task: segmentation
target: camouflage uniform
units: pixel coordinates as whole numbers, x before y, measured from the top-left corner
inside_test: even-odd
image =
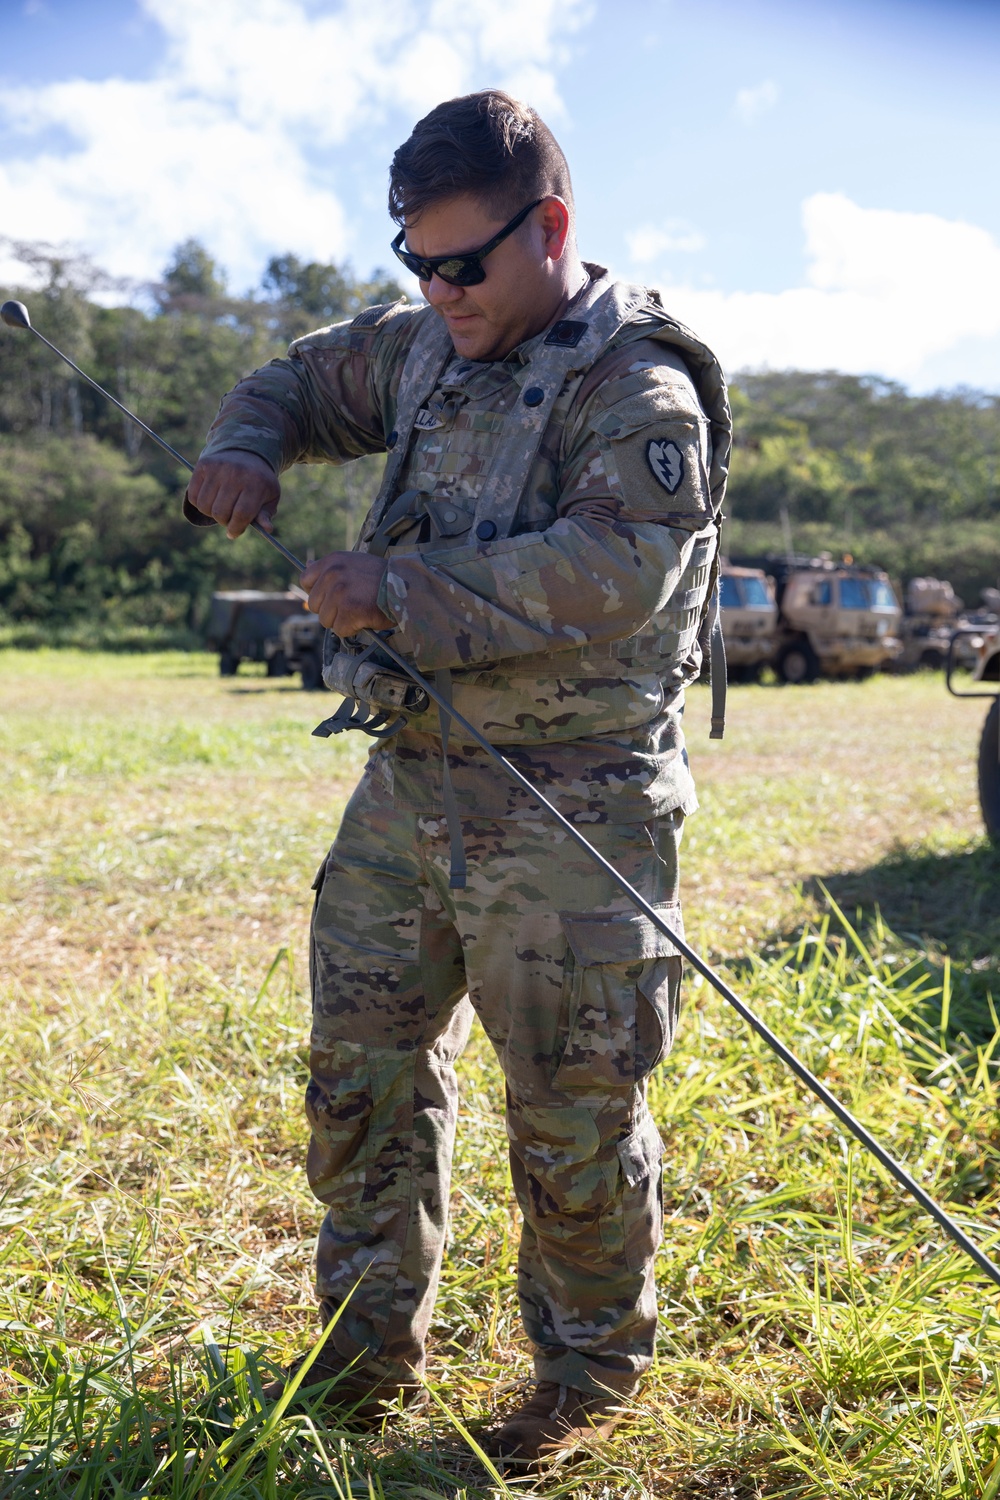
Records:
[[[361,1283],[332,1335],[336,1350],[375,1379],[420,1369],[443,1249],[456,1104],[455,1064],[476,1010],[506,1074],[511,1168],[523,1220],[518,1294],[539,1380],[630,1394],[651,1358],[656,1316],[652,1264],[660,1233],[660,1142],[645,1105],[645,1079],[671,1043],[679,1004],[680,957],[604,876],[475,746],[451,742],[447,755],[469,875],[462,891],[449,881],[440,725],[429,711],[376,747],[315,885],[309,1180],[327,1210],[318,1245],[318,1290],[327,1316]],[[227,396],[204,453],[244,448],[281,470],[296,461],[338,461],[390,449],[386,480],[360,541],[388,558],[379,604],[395,623],[394,644],[424,672],[449,673],[455,702],[678,928],[678,848],[684,818],[696,805],[680,727],[684,687],[700,670],[699,632],[713,575],[730,432],[723,380],[710,352],[664,314],[655,293],[610,285],[591,267],[592,282],[561,321],[500,361],[480,365],[454,356],[435,312],[396,305],[306,337]],[[610,338],[560,366],[550,346],[573,339],[616,298]],[[536,425],[518,474],[518,430]]]

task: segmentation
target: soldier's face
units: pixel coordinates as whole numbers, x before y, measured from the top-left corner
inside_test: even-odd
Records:
[[[565,297],[563,260],[569,231],[569,213],[560,198],[546,198],[521,226],[484,259],[485,281],[472,286],[459,288],[435,276],[419,283],[423,295],[445,320],[458,354],[471,360],[501,359],[522,341],[541,331],[555,316]],[[494,219],[474,198],[463,195],[428,206],[406,230],[406,246],[414,255],[431,259],[475,251],[498,233],[506,221]]]

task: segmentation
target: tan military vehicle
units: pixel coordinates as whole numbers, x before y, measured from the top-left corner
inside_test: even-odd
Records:
[[[950,582],[930,577],[918,577],[910,580],[905,590],[905,608],[901,624],[902,649],[894,664],[894,669],[903,672],[921,669],[940,669],[944,667],[954,630],[959,626],[963,603]]]
[[[778,614],[773,585],[763,569],[737,566],[723,561],[720,582],[721,619],[725,644],[728,676],[731,681],[754,680],[759,676],[761,669],[773,660],[775,645],[775,633]]]
[[[948,658],[946,684],[954,696],[975,696],[993,699],[981,732],[978,760],[978,784],[980,804],[986,829],[992,839],[1000,842],[1000,624],[995,623],[980,631],[973,627],[957,632]],[[964,638],[976,652],[972,690],[958,689],[953,684],[956,650]]]
[[[818,677],[864,677],[892,662],[901,649],[899,630],[902,613],[887,574],[877,567],[834,561],[827,553],[817,557],[768,557],[764,564],[774,579],[779,612],[773,663],[779,678],[786,683],[812,682]]]
[[[324,630],[317,616],[306,611],[304,605],[298,611],[289,615],[282,621],[279,632],[282,652],[290,671],[300,670],[303,689],[309,691],[323,690],[322,663]]]

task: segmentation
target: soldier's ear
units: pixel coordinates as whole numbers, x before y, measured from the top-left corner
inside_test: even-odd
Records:
[[[571,214],[568,206],[562,198],[556,195],[550,195],[539,206],[537,211],[543,234],[546,253],[548,258],[555,261],[561,259],[570,240],[571,228]]]

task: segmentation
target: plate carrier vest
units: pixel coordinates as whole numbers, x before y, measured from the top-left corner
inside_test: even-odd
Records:
[[[466,508],[415,488],[398,493],[418,414],[432,395],[455,352],[444,321],[428,310],[407,356],[398,389],[396,427],[388,441],[389,453],[380,489],[354,548],[383,556],[395,538],[426,517],[431,539],[415,547],[420,554],[476,540],[484,546],[510,535],[541,439],[556,408],[567,412],[585,375],[627,325],[642,314],[642,336],[676,349],[689,370],[710,423],[711,448],[709,478],[712,516],[664,515],[664,522],[689,533],[684,571],[667,604],[637,636],[435,673],[435,686],[475,723],[475,687],[488,686],[491,676],[527,678],[647,678],[658,683],[688,658],[696,642],[711,646],[712,738],[722,738],[726,676],[718,609],[719,535],[732,438],[732,425],[723,372],[712,352],[694,335],[664,312],[657,291],[617,282],[600,272],[534,349],[520,398],[509,412],[471,516]],[[343,641],[328,631],[324,643],[324,682],[346,700],[315,732],[323,737],[356,727],[378,739],[389,736],[407,723],[424,732],[441,732],[445,809],[452,834],[452,885],[465,885],[459,814],[448,774],[448,715],[432,716],[427,695],[372,645]],[[379,306],[359,314],[352,327],[376,327],[393,309]],[[657,714],[665,696],[661,687],[658,707],[654,693],[647,720]],[[592,726],[591,732],[614,732],[620,722]],[[519,744],[532,740],[531,730],[518,734]]]

